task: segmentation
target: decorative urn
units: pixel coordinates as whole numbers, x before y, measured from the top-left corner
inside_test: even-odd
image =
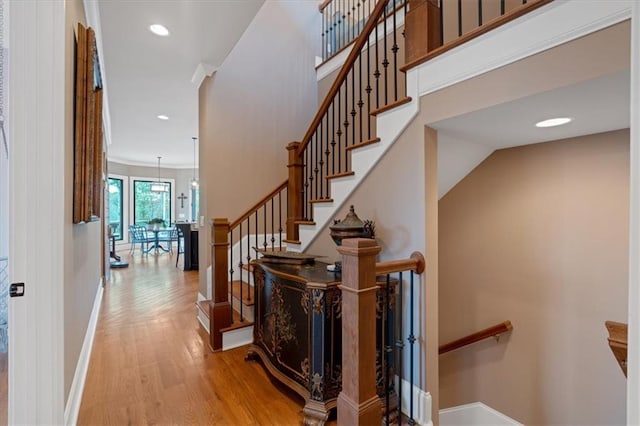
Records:
[[[354,206],[351,204],[349,212],[343,220],[334,220],[333,226],[330,226],[330,235],[335,243],[339,246],[341,245],[343,239],[350,238],[375,238],[374,227],[374,223],[369,220],[362,221],[354,211]]]

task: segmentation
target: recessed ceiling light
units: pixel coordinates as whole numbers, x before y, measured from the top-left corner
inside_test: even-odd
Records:
[[[169,118],[168,116],[164,115],[158,115],[157,118],[161,120],[168,120]]]
[[[537,123],[536,122],[536,127],[542,128],[558,126],[566,124],[572,121],[572,119],[567,117],[561,117],[557,118],[554,118],[541,121]]]
[[[161,36],[168,36],[169,34],[169,30],[164,26],[160,24],[154,24],[150,25],[149,30],[155,34]]]

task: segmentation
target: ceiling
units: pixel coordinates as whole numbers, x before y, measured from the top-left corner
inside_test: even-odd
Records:
[[[530,96],[429,124],[439,131],[439,136],[480,144],[493,149],[498,149],[568,138],[626,128],[630,126],[630,71],[623,71]],[[553,117],[569,117],[573,119],[569,124],[550,128],[536,128],[535,123]]]
[[[198,82],[191,82],[200,64],[209,71],[219,68],[263,4],[263,0],[185,0],[149,1],[99,0],[103,50],[103,59],[111,119],[111,144],[109,148],[109,160],[131,164],[157,166],[157,156],[162,156],[162,167],[193,168],[193,138],[198,136]],[[149,32],[149,25],[158,23],[168,28],[171,34],[165,38]],[[165,121],[158,119],[157,115],[166,115],[170,119]]]

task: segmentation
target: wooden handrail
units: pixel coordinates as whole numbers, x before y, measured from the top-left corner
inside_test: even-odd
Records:
[[[379,0],[368,19],[361,33],[357,38],[351,51],[345,62],[339,72],[333,84],[329,90],[309,127],[296,152],[297,156],[302,156],[314,133],[331,106],[333,100],[355,63],[365,45],[368,41],[370,35],[377,25],[379,18],[384,14],[388,0]]]
[[[376,276],[399,272],[409,271],[413,271],[419,274],[423,273],[425,268],[425,259],[421,252],[413,252],[409,259],[396,260],[376,263],[375,268]]]
[[[319,6],[319,11],[321,12],[334,0],[324,0]]]
[[[253,214],[256,210],[264,205],[268,201],[276,195],[281,191],[287,188],[289,180],[287,179],[276,188],[264,197],[258,202],[248,209],[237,219],[230,223],[230,230],[234,229],[243,221]]]
[[[439,346],[439,353],[440,355],[468,345],[476,342],[508,332],[514,329],[509,319],[501,323],[464,337],[443,345]]]

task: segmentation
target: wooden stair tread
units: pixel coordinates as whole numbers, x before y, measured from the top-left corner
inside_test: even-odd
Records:
[[[297,240],[289,240],[286,239],[282,241],[288,244],[294,244],[298,245],[301,244],[301,241]]]
[[[242,322],[240,320],[240,314],[234,310],[233,313],[233,323],[228,327],[220,329],[221,334],[222,333],[227,332],[239,329],[249,327],[254,325],[253,321],[250,321],[246,319]]]
[[[300,225],[313,225],[317,224],[313,221],[307,221],[301,220],[303,221],[294,221],[295,224]]]
[[[309,200],[309,203],[332,203],[334,200],[331,198],[325,198],[323,199],[317,199]]]
[[[209,300],[203,300],[196,302],[196,304],[197,308],[201,310],[208,319],[209,317],[209,305],[211,301]]]
[[[334,179],[342,177],[351,176],[352,176],[356,173],[352,171],[346,171],[348,172],[343,172],[330,175],[326,176],[325,179]]]
[[[371,139],[354,144],[347,147],[346,148],[347,151],[349,151],[367,146],[376,143],[380,142],[380,138],[376,137],[376,138]]]
[[[375,116],[382,113],[390,110],[401,105],[411,102],[412,98],[410,97],[405,97],[397,100],[379,108],[375,109],[371,111],[370,115]]]
[[[254,306],[254,297],[252,296],[253,288],[247,283],[243,281],[238,280],[234,280],[228,284],[228,292],[234,297],[240,301],[240,290],[242,285],[242,303],[246,306]]]
[[[253,272],[254,268],[253,265],[244,263],[242,265],[242,269],[251,272]]]

